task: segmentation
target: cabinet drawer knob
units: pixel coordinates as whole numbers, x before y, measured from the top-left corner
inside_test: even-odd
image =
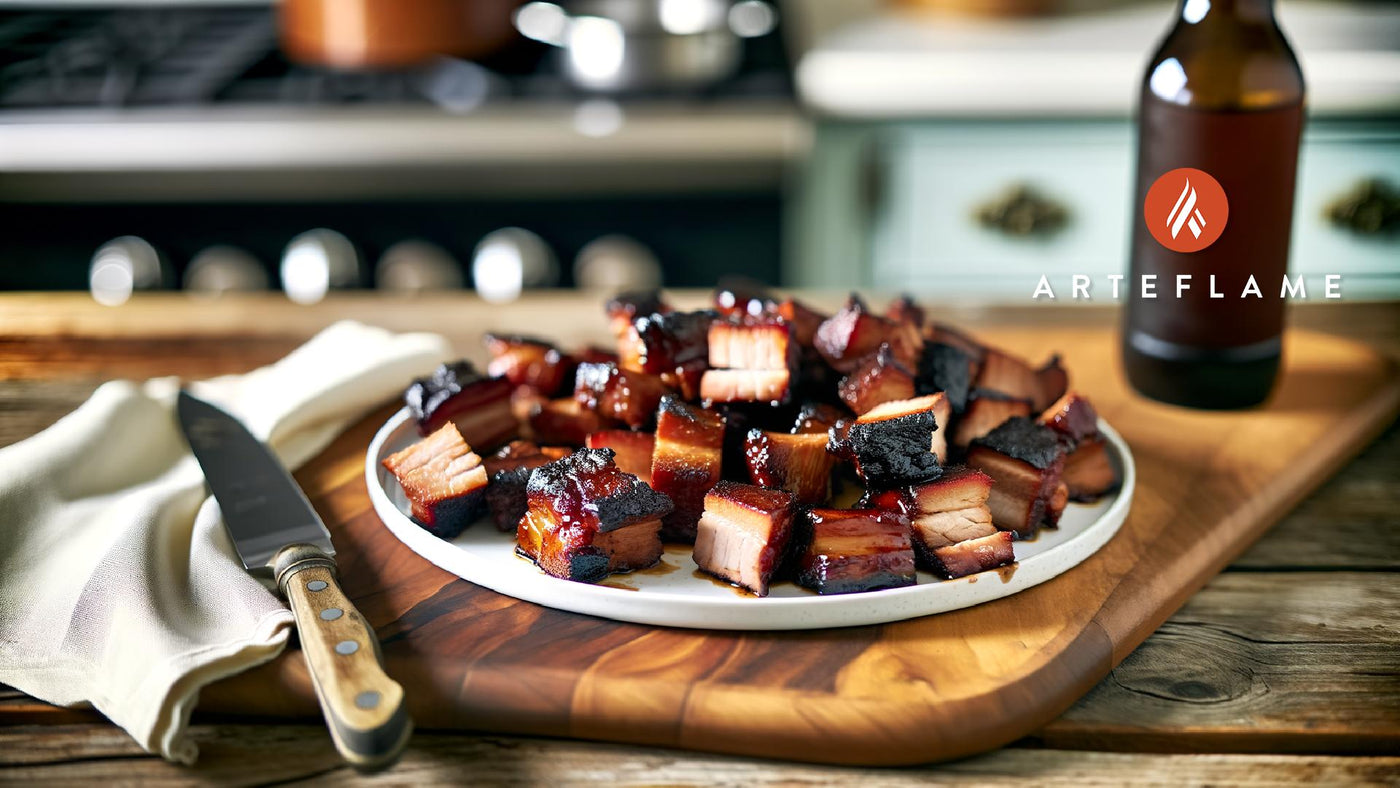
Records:
[[[1050,236],[1068,223],[1069,211],[1066,206],[1026,184],[1013,184],[1000,195],[978,206],[973,213],[977,222],[984,228],[1012,236]]]
[[[1325,216],[1336,227],[1363,235],[1376,235],[1391,231],[1400,226],[1400,191],[1379,178],[1368,178],[1361,181],[1343,194],[1333,199],[1325,209]]]

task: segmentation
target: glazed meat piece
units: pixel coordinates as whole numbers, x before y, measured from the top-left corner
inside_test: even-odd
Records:
[[[868,485],[878,488],[887,488],[935,479],[940,475],[946,454],[946,437],[939,429],[940,422],[945,423],[950,409],[942,393],[923,397],[883,404],[862,415],[849,425],[838,424],[830,430],[828,450],[837,456],[852,461],[860,478]]]
[[[588,434],[585,446],[591,449],[607,448],[614,451],[616,464],[625,473],[633,474],[646,483],[651,484],[651,468],[656,436],[651,433],[626,430],[605,430]]]
[[[721,414],[692,406],[668,396],[662,399],[658,412],[655,448],[652,461],[652,483],[655,489],[669,496],[674,503],[674,509],[663,521],[663,536],[670,541],[694,543],[697,523],[704,507],[704,496],[720,481],[725,430],[725,422]]]
[[[767,596],[770,581],[786,553],[792,529],[794,501],[790,493],[722,480],[705,496],[703,513],[699,521],[693,556],[698,567],[708,573],[760,596]]]
[[[744,456],[750,480],[761,487],[786,491],[793,494],[799,503],[811,505],[825,502],[830,497],[831,473],[836,458],[827,451],[827,435],[814,433],[792,434],[751,429],[746,436]]]
[[[434,535],[446,539],[453,538],[482,515],[488,479],[480,458],[465,441],[455,425],[449,422],[427,437],[411,446],[385,458],[381,463],[398,481],[410,505],[410,515],[415,522]]]
[[[605,303],[605,309],[613,335],[620,340],[627,334],[636,318],[648,315],[669,313],[673,310],[663,299],[660,290],[646,290],[624,292],[617,294]]]
[[[820,434],[825,436],[828,432],[838,421],[848,418],[849,414],[837,406],[821,403],[807,403],[800,408],[791,432],[795,434]]]
[[[956,578],[1015,563],[1012,533],[1003,531],[934,549],[931,563],[934,572],[945,578]]]
[[[716,312],[705,310],[692,312],[676,312],[638,316],[619,342],[619,366],[624,369],[638,370],[659,376],[666,385],[677,391],[687,400],[698,398],[702,375],[708,367],[708,334],[710,325],[716,318]]]
[[[868,492],[859,505],[864,508],[879,508],[906,514],[911,518],[911,535],[919,565],[934,571],[941,571],[933,552],[938,548],[997,533],[987,503],[992,486],[992,479],[979,471],[962,466],[947,469],[937,480],[904,488]]]
[[[831,366],[841,372],[849,374],[859,366],[865,357],[873,353],[883,344],[888,343],[895,358],[908,365],[915,364],[923,341],[916,327],[906,324],[899,324],[870,312],[864,303],[853,292],[842,310],[818,326],[814,342],[815,347]]]
[[[405,402],[418,422],[419,433],[425,436],[434,433],[450,420],[470,445],[488,450],[516,438],[518,427],[511,410],[512,385],[507,379],[483,376],[469,361],[462,360],[440,366],[431,376],[414,380],[405,393]]]
[[[544,401],[535,405],[529,417],[529,429],[534,440],[544,443],[577,447],[584,445],[588,434],[601,430],[602,423],[597,413],[571,398]]]
[[[529,385],[545,396],[555,396],[571,377],[574,364],[573,360],[548,342],[520,335],[486,334],[484,342],[492,360],[488,361],[487,372],[491,377],[504,377],[514,386]]]
[[[1099,433],[1097,412],[1086,398],[1074,392],[1065,394],[1041,415],[1038,421],[1066,438],[1072,447],[1067,456],[1062,477],[1072,501],[1091,502],[1116,489],[1119,483],[1117,471],[1110,459],[1106,441]]]
[[[974,385],[980,390],[997,392],[1011,398],[1027,400],[1033,404],[1040,395],[1040,382],[1035,371],[1022,359],[999,350],[988,348],[985,353],[979,373]]]
[[[964,449],[975,440],[982,437],[1011,418],[1029,416],[1031,412],[1031,403],[1026,400],[1011,398],[997,392],[974,390],[970,396],[968,406],[959,419],[953,432],[952,441],[955,446]]]
[[[1038,394],[1032,406],[1038,411],[1042,411],[1048,408],[1065,394],[1068,389],[1068,372],[1063,368],[1059,355],[1053,355],[1036,373],[1038,385]]]
[[[915,377],[913,372],[895,358],[888,343],[881,345],[877,351],[862,361],[856,369],[840,380],[837,387],[838,397],[856,414],[862,414],[881,404],[894,401],[911,399],[915,394]]]
[[[954,414],[962,415],[967,408],[972,381],[977,371],[977,365],[973,356],[953,345],[935,342],[929,342],[923,347],[915,379],[915,391],[921,395],[942,391],[946,394]]]
[[[592,583],[612,573],[643,569],[656,564],[663,553],[660,535],[661,519],[673,509],[669,499],[617,467],[610,449],[584,449],[538,468],[532,474],[527,486],[528,508],[517,529],[517,549],[551,576]]]
[[[886,317],[894,322],[909,324],[920,329],[926,321],[926,312],[909,294],[903,294],[890,303],[886,311]]]
[[[579,365],[575,379],[574,398],[587,409],[596,412],[601,419],[610,422],[619,422],[635,429],[647,427],[653,422],[661,397],[669,391],[659,376],[635,370],[623,369],[612,363],[602,364],[585,363]]]
[[[978,470],[964,466],[954,466],[945,470],[944,474],[934,481],[914,485],[908,489],[913,512],[923,514],[960,510],[985,505],[993,485],[992,478]]]
[[[1030,538],[1041,525],[1055,526],[1068,499],[1068,490],[1062,479],[1065,455],[1065,442],[1056,432],[1025,417],[1015,417],[972,444],[967,457],[967,464],[984,472],[994,480],[988,504],[998,529],[1014,532],[1020,538]]]
[[[791,393],[791,374],[787,369],[771,370],[733,369],[709,369],[704,372],[700,382],[699,398],[714,403],[757,402],[776,406],[787,402]]]
[[[813,348],[817,331],[820,326],[829,317],[812,309],[801,302],[789,298],[775,305],[774,311],[786,321],[792,328],[792,336],[799,346],[806,348]]]
[[[533,469],[569,454],[572,450],[559,447],[547,447],[543,450],[534,443],[527,441],[513,441],[483,461],[489,480],[486,492],[486,500],[493,522],[500,531],[514,531],[526,509],[526,485]]]
[[[571,354],[577,363],[610,364],[618,364],[618,355],[613,351],[593,345],[589,345]]]
[[[802,550],[797,554],[797,583],[825,595],[858,592],[912,585],[916,582],[915,558],[909,534],[909,520],[896,512],[876,510],[847,510],[819,508],[811,510],[807,518]]]
[[[791,325],[779,318],[760,318],[756,319],[715,321],[710,327],[708,334],[708,365],[714,369],[770,370],[792,370],[796,365],[798,347],[791,337]]]

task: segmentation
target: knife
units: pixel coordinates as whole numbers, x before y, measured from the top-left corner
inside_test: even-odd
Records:
[[[225,526],[247,571],[258,576],[271,577],[292,609],[312,682],[336,747],[348,762],[360,769],[382,768],[392,763],[407,743],[413,726],[405,708],[403,688],[384,673],[377,636],[338,585],[331,536],[308,500],[278,459],[234,417],[211,404],[181,391],[176,405],[179,423],[222,511]]]

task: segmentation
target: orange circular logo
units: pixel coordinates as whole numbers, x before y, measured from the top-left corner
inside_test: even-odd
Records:
[[[1179,253],[1192,253],[1207,248],[1219,238],[1228,221],[1229,207],[1225,191],[1216,179],[1204,171],[1193,168],[1176,168],[1164,174],[1156,180],[1147,193],[1144,206],[1144,218],[1153,237],[1166,248]]]

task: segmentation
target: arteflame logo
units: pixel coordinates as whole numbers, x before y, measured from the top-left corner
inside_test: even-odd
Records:
[[[1144,219],[1153,237],[1165,247],[1175,252],[1190,253],[1205,249],[1219,238],[1227,222],[1229,210],[1225,192],[1217,180],[1202,170],[1191,168],[1178,168],[1164,174],[1156,180],[1147,193],[1144,206]]]

